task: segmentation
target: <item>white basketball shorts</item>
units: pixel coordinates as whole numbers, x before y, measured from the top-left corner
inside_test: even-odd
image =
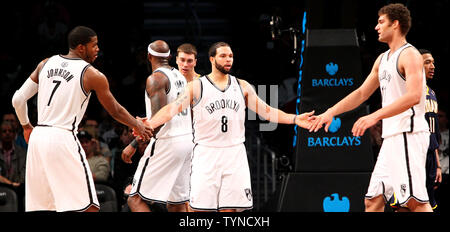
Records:
[[[189,201],[189,181],[191,169],[191,157],[193,146],[191,134],[168,138],[152,139],[147,148],[144,154],[140,160],[133,180],[133,184],[130,196],[138,194],[143,200],[162,203],[179,204]]]
[[[26,169],[25,194],[25,210],[28,211],[84,211],[93,205],[99,208],[99,204],[92,175],[83,149],[80,144],[74,132],[63,129],[52,127],[37,126],[33,130],[30,137],[27,156]]]
[[[394,196],[394,203],[404,207],[410,199],[414,199],[419,202],[425,203],[429,200],[425,183],[426,176],[425,169],[426,156],[429,143],[429,132],[405,133],[395,135],[385,138],[379,153],[375,167],[373,171],[366,196],[366,198],[370,199],[383,194],[385,201],[389,201]]]
[[[225,209],[235,209],[239,211],[253,208],[253,201],[251,187],[251,181],[245,145],[243,144],[233,146],[220,148],[216,147],[209,147],[201,145],[196,145],[193,152],[191,181],[190,202],[190,207],[195,210],[204,211],[215,211]]]

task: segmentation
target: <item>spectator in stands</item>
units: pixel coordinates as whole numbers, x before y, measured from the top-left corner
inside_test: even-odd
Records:
[[[139,162],[148,144],[148,142],[133,140],[132,130],[128,128],[124,128],[121,134],[120,139],[119,146],[113,149],[115,154],[113,177],[114,184],[116,187],[118,193],[120,194],[127,185],[131,184],[130,178],[132,180],[136,170]],[[125,163],[121,158],[123,154],[131,150],[136,154],[132,158],[132,163]],[[118,195],[118,199],[122,199],[122,197]],[[131,141],[135,141],[133,142],[130,144]],[[125,203],[124,201],[120,204]]]
[[[132,130],[127,127],[124,126],[123,125],[119,131],[120,136],[117,141],[112,144],[111,151],[113,156],[113,160],[111,160],[111,169],[114,177],[115,165],[118,161],[119,162],[117,159],[121,160],[121,155],[122,151],[126,146],[128,144],[135,138],[132,134]],[[119,172],[118,175],[122,175]]]
[[[14,140],[16,133],[12,124],[8,121],[3,121],[0,125],[0,183],[3,183],[9,185],[14,189],[18,196],[19,204],[19,209],[24,209],[24,202],[23,202],[25,190],[24,184],[25,180],[26,150],[19,146],[15,144]]]
[[[17,187],[24,183],[25,179],[26,150],[25,150],[19,146],[16,146],[14,140],[16,133],[12,124],[6,120],[1,123],[0,134],[0,182],[12,185],[12,186]]]
[[[448,156],[449,148],[449,137],[448,120],[446,111],[440,109],[438,112],[438,117],[440,130],[441,138],[439,150],[440,160],[442,171],[442,173],[447,175],[448,177],[449,171],[449,154]]]
[[[109,163],[105,157],[101,154],[100,150],[100,146],[98,140],[94,139],[90,134],[85,131],[81,130],[78,134],[78,138],[85,152],[93,177],[94,181],[99,182],[106,182],[110,176],[110,168]]]
[[[109,146],[105,143],[100,135],[99,130],[99,125],[97,121],[97,120],[90,118],[86,118],[83,125],[82,130],[86,131],[87,132],[97,141],[98,141],[100,148],[100,152],[106,159],[110,165],[111,167],[111,162],[113,154],[112,153]]]
[[[439,188],[436,191],[436,197],[439,206],[437,210],[441,212],[448,211],[448,200],[449,194],[448,196],[449,166],[449,133],[448,124],[447,111],[440,109],[438,111],[438,117],[440,132],[440,137],[439,156],[442,174],[442,181]],[[446,104],[441,104],[444,105]]]
[[[27,147],[27,144],[25,140],[22,132],[22,128],[19,124],[19,122],[14,112],[10,111],[12,112],[5,113],[3,116],[3,121],[10,122],[13,128],[15,136],[14,140],[15,144],[25,149],[26,151]]]

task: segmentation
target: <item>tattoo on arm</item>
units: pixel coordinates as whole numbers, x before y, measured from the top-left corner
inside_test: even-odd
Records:
[[[186,100],[188,96],[184,94],[180,95],[179,95],[176,100],[175,103],[178,107],[179,106],[182,105],[184,100]]]

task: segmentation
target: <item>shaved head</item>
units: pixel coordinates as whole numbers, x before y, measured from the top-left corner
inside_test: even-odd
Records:
[[[165,41],[161,40],[156,40],[150,44],[150,48],[155,51],[161,53],[166,53],[170,51],[169,46]]]
[[[169,46],[165,41],[161,40],[156,40],[149,44],[148,49],[148,60],[151,64],[152,66],[152,70],[154,70],[159,67],[162,66],[169,66],[169,59],[171,58],[170,54],[170,50]]]

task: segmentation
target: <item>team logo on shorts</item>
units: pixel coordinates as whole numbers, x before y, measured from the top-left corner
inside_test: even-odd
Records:
[[[406,184],[401,184],[401,192],[402,196],[405,196],[406,190]]]
[[[245,189],[244,190],[247,198],[250,202],[252,200],[252,196],[251,189],[247,188]]]

